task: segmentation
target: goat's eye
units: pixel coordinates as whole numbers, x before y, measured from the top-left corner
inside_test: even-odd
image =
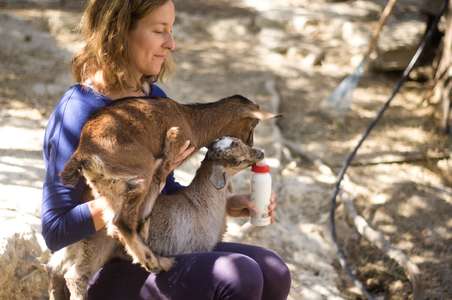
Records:
[[[228,162],[230,166],[237,166],[241,164],[241,160],[235,157],[233,157],[229,159]]]

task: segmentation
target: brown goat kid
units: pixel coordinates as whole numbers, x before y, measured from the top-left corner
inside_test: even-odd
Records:
[[[133,98],[120,100],[96,113],[85,125],[82,131],[79,145],[60,175],[64,184],[75,185],[83,176],[95,194],[102,196],[108,201],[109,211],[103,215],[108,235],[118,239],[135,262],[140,263],[146,270],[154,272],[170,269],[173,263],[172,259],[164,257],[156,257],[138,233],[139,225],[149,214],[170,170],[169,166],[175,154],[188,139],[196,149],[206,146],[221,136],[233,136],[252,146],[254,128],[260,120],[271,118],[277,115],[260,110],[258,105],[242,96],[237,95],[211,103],[182,105],[168,98],[156,98],[151,100],[144,98]]]

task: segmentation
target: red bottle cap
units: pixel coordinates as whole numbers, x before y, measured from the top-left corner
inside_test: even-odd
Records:
[[[252,172],[261,173],[269,173],[270,171],[270,169],[268,165],[264,163],[260,162],[256,164],[253,164],[251,170]]]

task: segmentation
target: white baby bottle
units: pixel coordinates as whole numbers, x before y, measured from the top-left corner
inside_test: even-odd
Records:
[[[252,225],[259,226],[265,226],[271,224],[271,219],[269,215],[268,207],[270,203],[272,191],[272,183],[269,166],[263,161],[260,161],[252,166],[251,191],[251,201],[253,201],[256,209],[256,214],[252,213],[250,221]]]

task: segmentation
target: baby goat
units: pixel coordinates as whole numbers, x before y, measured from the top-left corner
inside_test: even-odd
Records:
[[[262,159],[264,155],[262,151],[250,147],[239,139],[230,137],[224,137],[214,142],[210,147],[190,186],[186,187],[171,195],[159,195],[153,209],[142,228],[142,235],[148,237],[148,242],[153,251],[160,255],[169,256],[191,252],[212,250],[215,245],[220,241],[225,230],[225,219],[227,191],[226,187],[230,177],[238,172]],[[48,266],[51,272],[49,293],[51,299],[67,299],[65,292],[66,283],[71,293],[71,299],[81,299],[76,296],[84,293],[89,279],[105,262],[112,258],[118,245],[116,241],[105,235],[98,234],[87,240],[70,246],[55,253],[52,257]],[[88,255],[90,264],[80,264]]]
[[[226,228],[225,224],[227,191],[226,187],[231,176],[264,158],[263,151],[252,148],[244,143],[239,139],[231,137],[223,137],[214,142],[209,148],[207,153],[191,184],[173,194],[159,196],[149,217],[145,223],[145,229],[150,228],[147,233],[149,245],[154,252],[163,256],[171,256],[185,253],[205,251],[210,251],[221,240]]]

